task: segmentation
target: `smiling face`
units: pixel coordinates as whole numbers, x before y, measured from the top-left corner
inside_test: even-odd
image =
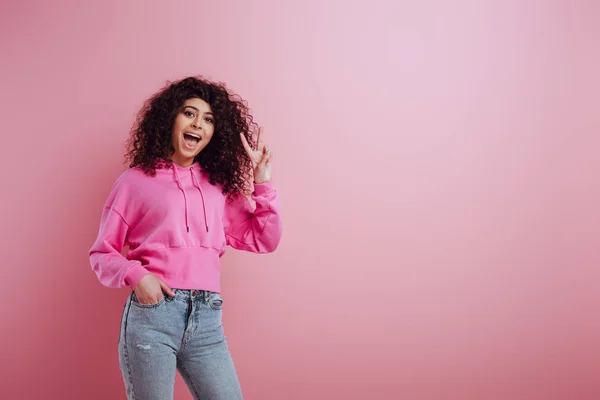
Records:
[[[214,118],[210,105],[206,102],[198,98],[191,98],[186,100],[176,116],[172,132],[172,144],[175,151],[171,157],[172,161],[184,167],[192,165],[196,156],[209,144],[214,132]]]

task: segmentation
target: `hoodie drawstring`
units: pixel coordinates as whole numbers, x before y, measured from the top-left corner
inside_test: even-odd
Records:
[[[186,193],[181,182],[177,168],[174,164],[173,168],[177,184],[179,188],[182,192],[184,198],[185,208],[185,219],[186,229],[189,234],[190,231],[188,219],[188,205]],[[206,231],[209,231],[207,220],[205,201],[202,190],[193,173],[193,169],[190,167],[190,172],[192,176],[192,180],[194,185],[199,191],[201,195],[204,215],[205,221]]]
[[[192,176],[192,180],[194,185],[199,191],[201,195],[203,207],[204,216],[205,220],[206,231],[208,232],[209,230],[207,218],[205,202],[204,196],[201,188],[194,174],[192,169],[190,169],[190,172]]]

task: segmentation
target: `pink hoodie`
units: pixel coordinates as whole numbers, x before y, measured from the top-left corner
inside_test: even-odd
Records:
[[[252,197],[256,204],[255,210],[246,197],[236,196],[231,204],[221,191],[221,187],[209,184],[209,174],[196,163],[186,169],[172,162],[173,168],[156,169],[156,177],[147,176],[138,168],[128,169],[117,179],[105,204],[101,218],[99,234],[89,253],[92,268],[103,285],[116,288],[135,287],[142,277],[151,272],[173,288],[206,290],[220,292],[220,258],[224,253],[226,245],[242,250],[258,253],[274,252],[279,243],[282,231],[278,197],[270,182],[255,185]],[[126,258],[121,254],[124,244],[130,246]]]

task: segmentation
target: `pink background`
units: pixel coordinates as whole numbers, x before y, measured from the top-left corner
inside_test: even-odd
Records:
[[[275,155],[274,179],[281,196],[286,233],[276,254],[260,256],[230,250],[224,258],[225,326],[247,400],[352,399],[600,399],[600,245],[600,155],[599,69],[600,7],[594,0],[424,1],[118,1],[3,1],[0,6],[0,114],[3,154],[1,213],[2,310],[0,336],[0,399],[124,399],[116,349],[125,291],[102,288],[90,268],[87,253],[97,233],[101,208],[114,180],[123,169],[123,144],[140,103],[168,80],[199,73],[224,82],[249,101]],[[179,377],[175,399],[191,399]]]

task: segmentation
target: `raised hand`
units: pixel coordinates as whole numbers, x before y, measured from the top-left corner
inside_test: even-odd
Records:
[[[260,126],[258,134],[257,149],[253,151],[242,132],[240,135],[243,145],[252,162],[254,182],[258,184],[267,182],[271,180],[271,169],[272,153],[267,145],[264,144],[263,137],[263,130]]]

